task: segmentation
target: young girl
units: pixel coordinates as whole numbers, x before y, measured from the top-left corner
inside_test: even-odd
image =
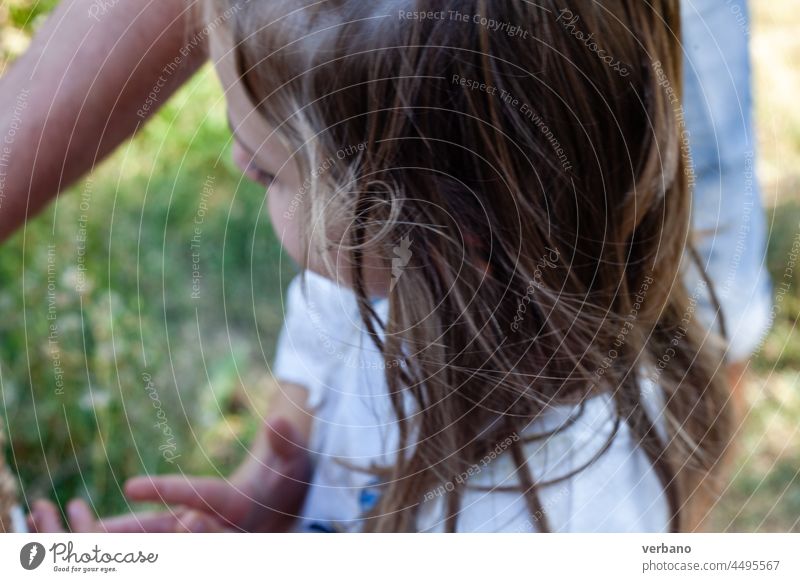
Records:
[[[681,62],[678,0],[583,2],[457,0],[326,0],[321,2],[210,0],[207,19],[226,18],[212,33],[212,55],[225,88],[237,157],[248,175],[268,185],[267,208],[283,246],[305,271],[291,285],[274,375],[295,388],[282,396],[280,428],[268,431],[274,459],[294,463],[308,442],[312,469],[265,463],[256,452],[236,479],[203,498],[197,483],[138,479],[127,490],[134,499],[158,498],[202,510],[190,518],[204,530],[220,524],[258,530],[241,497],[276,514],[293,515],[297,489],[312,475],[294,528],[305,531],[672,531],[695,529],[710,510],[716,478],[732,432],[727,389],[719,372],[723,349],[718,339],[694,322],[694,300],[681,283],[690,244],[687,151],[680,107]],[[157,530],[185,515],[172,512],[169,518],[137,518],[140,529]],[[131,527],[126,519],[104,523],[107,530]]]

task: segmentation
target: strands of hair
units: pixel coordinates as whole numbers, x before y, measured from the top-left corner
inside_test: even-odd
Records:
[[[351,217],[341,255],[351,267],[363,318],[388,362],[404,361],[407,365],[386,367],[386,379],[400,430],[400,450],[412,451],[381,470],[383,495],[363,524],[367,531],[415,531],[422,497],[474,464],[498,443],[519,434],[509,453],[520,469],[518,488],[533,515],[543,514],[538,492],[546,483],[530,471],[522,452],[527,428],[548,406],[579,403],[600,393],[613,396],[620,424],[625,422],[649,458],[665,489],[672,530],[693,530],[705,515],[732,432],[727,387],[719,373],[723,351],[695,321],[683,324],[689,300],[681,275],[690,245],[690,196],[676,100],[681,93],[679,0],[571,1],[568,16],[556,1],[427,0],[288,2],[207,1],[211,16],[239,5],[228,23],[243,80],[259,110],[298,155],[302,173],[341,148],[364,143],[358,154],[311,181],[307,222],[321,238],[334,217]],[[364,267],[366,257],[383,257],[391,270],[392,249],[407,238],[414,253],[391,291],[388,322],[376,320],[366,291]],[[642,393],[645,378],[667,349],[674,354],[657,379],[665,410],[647,410]],[[449,491],[443,523],[456,530],[463,484]]]

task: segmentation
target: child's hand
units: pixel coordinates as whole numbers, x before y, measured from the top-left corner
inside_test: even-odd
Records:
[[[155,532],[176,531],[220,531],[225,529],[251,531],[280,531],[288,528],[296,516],[304,497],[310,475],[310,462],[308,454],[292,426],[287,421],[279,420],[267,427],[264,435],[258,436],[267,440],[265,458],[246,462],[242,469],[230,480],[211,478],[188,477],[180,475],[160,477],[140,477],[129,480],[125,488],[127,498],[136,501],[164,502],[172,507],[170,511],[140,515],[136,514],[103,520],[101,524],[108,531],[122,532],[141,531]]]
[[[249,459],[230,480],[218,478],[192,477],[181,475],[158,477],[136,477],[126,482],[125,493],[132,501],[162,502],[170,506],[164,511],[126,515],[95,521],[90,510],[83,501],[72,501],[67,508],[72,531],[151,532],[283,531],[290,527],[303,501],[311,471],[309,456],[295,429],[286,420],[277,420],[265,429],[266,434],[258,437],[265,439],[265,446],[255,446],[254,451],[263,451],[263,458]],[[30,521],[37,531],[60,531],[60,517],[55,506],[47,502],[36,502]]]
[[[77,499],[70,502],[67,507],[69,530],[73,533],[106,532],[216,532],[233,531],[224,526],[219,520],[205,513],[193,510],[179,509],[170,514],[166,512],[121,516],[104,521],[97,520],[85,501]],[[62,522],[61,513],[57,506],[49,500],[36,500],[32,505],[32,510],[27,520],[28,530],[41,533],[62,533],[67,530]]]

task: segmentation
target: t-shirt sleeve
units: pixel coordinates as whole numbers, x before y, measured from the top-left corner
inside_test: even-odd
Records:
[[[296,277],[289,286],[286,297],[284,322],[278,341],[273,373],[278,380],[294,383],[305,387],[309,390],[308,405],[315,410],[320,409],[326,398],[331,375],[344,358],[354,325],[354,318],[358,316],[355,298],[349,290],[341,288],[335,283],[311,272],[307,272]]]

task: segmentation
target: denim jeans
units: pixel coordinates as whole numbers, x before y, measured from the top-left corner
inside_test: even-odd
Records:
[[[684,109],[694,169],[695,185],[693,192],[692,220],[695,245],[719,299],[729,339],[728,358],[733,361],[748,358],[770,326],[771,286],[766,269],[766,222],[757,182],[755,165],[756,139],[752,121],[751,73],[748,49],[749,23],[746,0],[682,0],[682,14],[684,61]],[[690,268],[687,273],[688,293],[696,298],[698,317],[709,327],[719,328],[718,314],[697,270]]]

